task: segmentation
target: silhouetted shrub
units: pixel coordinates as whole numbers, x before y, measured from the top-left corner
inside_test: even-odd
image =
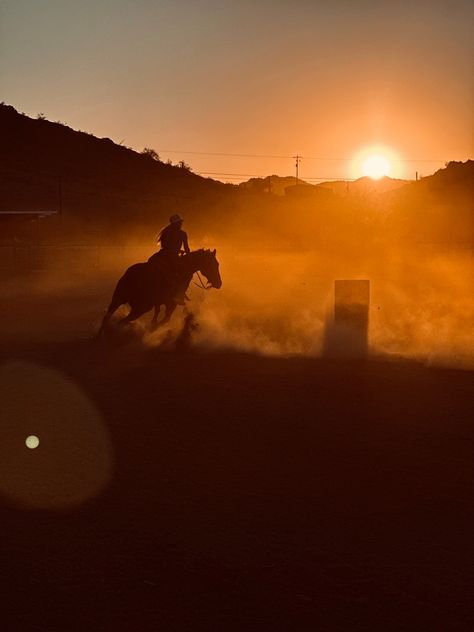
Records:
[[[185,161],[182,160],[177,163],[177,165],[178,167],[185,170],[190,171],[192,171],[192,169],[190,165],[185,162]]]
[[[145,147],[142,151],[141,154],[146,156],[154,160],[159,162],[160,161],[160,157],[158,153],[152,148]]]

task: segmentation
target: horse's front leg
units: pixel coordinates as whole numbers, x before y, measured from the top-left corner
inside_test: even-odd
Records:
[[[162,305],[156,305],[155,304],[153,317],[151,323],[151,329],[154,330],[157,328],[158,318],[160,312],[161,306]]]
[[[173,301],[174,302],[167,303],[165,306],[165,313],[163,319],[157,323],[156,323],[155,318],[155,316],[153,320],[154,322],[154,328],[160,327],[168,323],[171,318],[171,317],[177,306],[177,304]],[[155,315],[157,316],[156,312]]]

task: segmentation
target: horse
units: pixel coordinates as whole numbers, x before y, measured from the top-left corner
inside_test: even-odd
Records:
[[[113,294],[112,299],[101,324],[98,335],[103,334],[113,313],[123,304],[129,304],[130,308],[129,314],[119,321],[122,326],[139,318],[144,314],[154,308],[154,314],[152,322],[152,328],[164,325],[169,321],[177,305],[174,296],[176,288],[176,283],[172,283],[154,255],[146,262],[135,264],[128,268],[117,284]],[[199,271],[206,279],[208,284],[206,289],[214,288],[219,289],[222,285],[219,269],[219,263],[216,257],[216,250],[200,249],[189,253],[181,257],[179,263],[179,273],[177,281],[186,291],[194,274]],[[166,306],[163,319],[158,323],[158,316],[162,305]]]

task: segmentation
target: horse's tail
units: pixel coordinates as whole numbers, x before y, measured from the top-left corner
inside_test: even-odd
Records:
[[[113,293],[110,304],[108,310],[113,312],[120,306],[127,302],[124,290],[125,289],[122,277],[118,282]]]
[[[122,305],[127,302],[126,297],[126,292],[124,292],[124,282],[123,284],[125,274],[118,282],[113,293],[111,301],[108,307],[104,316],[99,330],[97,336],[101,336],[105,333],[108,323],[112,316],[115,311]]]

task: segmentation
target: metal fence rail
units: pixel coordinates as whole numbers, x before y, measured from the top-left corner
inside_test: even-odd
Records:
[[[123,265],[134,262],[146,260],[152,253],[152,248],[148,254],[143,248],[130,247],[117,245],[72,244],[63,245],[47,244],[36,245],[31,244],[15,244],[11,245],[0,245],[0,271],[19,271],[39,269],[66,268],[71,270],[86,269],[96,269],[106,267],[114,262]]]

